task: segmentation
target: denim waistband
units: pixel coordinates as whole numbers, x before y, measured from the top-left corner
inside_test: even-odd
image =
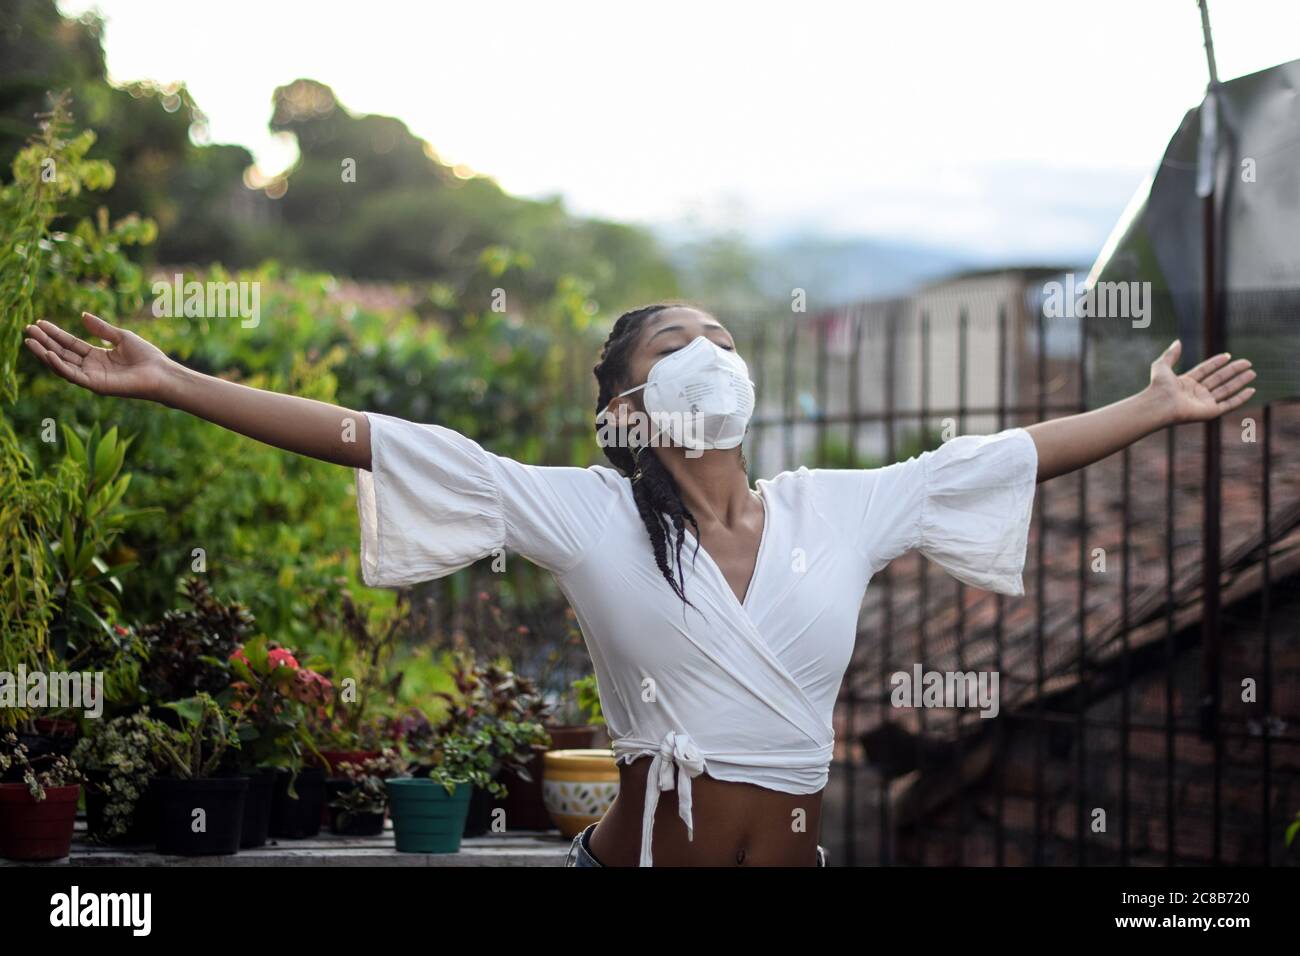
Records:
[[[571,842],[565,865],[567,867],[600,867],[604,866],[591,853],[589,847],[590,834],[598,824],[592,823],[577,834]],[[817,866],[822,867],[827,866],[827,857],[825,849],[819,844],[817,848]]]

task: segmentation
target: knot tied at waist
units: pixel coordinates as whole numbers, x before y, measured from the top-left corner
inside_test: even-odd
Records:
[[[678,792],[678,813],[686,827],[688,839],[693,840],[692,793],[691,780],[706,770],[704,757],[689,734],[669,730],[655,751],[644,749],[641,753],[653,753],[653,758],[648,771],[643,814],[640,859],[639,866],[648,867],[653,865],[652,842],[654,823],[660,792],[676,788]]]

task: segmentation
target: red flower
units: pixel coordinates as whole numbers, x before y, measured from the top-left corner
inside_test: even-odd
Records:
[[[268,661],[271,667],[287,666],[294,670],[299,670],[299,665],[291,652],[286,649],[278,648],[269,652],[268,657]]]
[[[324,676],[310,669],[304,668],[296,672],[294,686],[292,693],[295,698],[305,703],[311,703],[317,700],[326,700],[332,687],[331,682]]]
[[[244,652],[242,645],[241,645],[230,655],[229,660],[238,660],[247,665],[249,662]]]
[[[124,636],[128,634],[128,629],[120,625],[114,625],[114,631],[120,636]]]

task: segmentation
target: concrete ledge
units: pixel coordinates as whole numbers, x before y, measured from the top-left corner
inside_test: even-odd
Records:
[[[231,855],[189,857],[161,855],[150,847],[102,846],[86,841],[84,821],[78,820],[70,857],[44,863],[22,863],[0,859],[1,866],[254,866],[383,866],[400,867],[563,866],[571,842],[557,831],[520,831],[463,839],[459,853],[441,854],[403,853],[395,850],[391,821],[386,821],[384,834],[373,837],[348,837],[335,835],[324,829],[315,837],[299,840],[271,838],[266,845]]]

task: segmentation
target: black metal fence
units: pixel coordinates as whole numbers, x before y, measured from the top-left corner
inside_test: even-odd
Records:
[[[1257,399],[1210,430],[1199,424],[1171,427],[1094,466],[1039,486],[1025,570],[1025,596],[1014,599],[966,587],[909,555],[873,578],[862,607],[857,646],[836,707],[836,755],[823,818],[823,841],[843,864],[1065,865],[1296,862],[1283,833],[1300,808],[1300,737],[1296,733],[1300,678],[1300,417],[1280,350],[1298,358],[1293,307],[1256,308],[1245,299],[1226,303],[1243,342],[1261,348]],[[1138,385],[1181,324],[1176,309],[1157,305],[1147,325],[1049,317],[1042,298],[1043,275],[1006,273],[898,299],[811,313],[720,316],[736,336],[756,383],[759,402],[745,449],[753,478],[799,466],[870,467],[909,457],[956,434],[990,432],[1093,408]],[[996,671],[1000,679],[1000,713],[991,721],[966,710],[892,707],[888,676],[915,664],[942,672]],[[1220,531],[1214,555],[1205,549],[1207,512]],[[1195,344],[1184,337],[1184,368],[1196,361]]]

